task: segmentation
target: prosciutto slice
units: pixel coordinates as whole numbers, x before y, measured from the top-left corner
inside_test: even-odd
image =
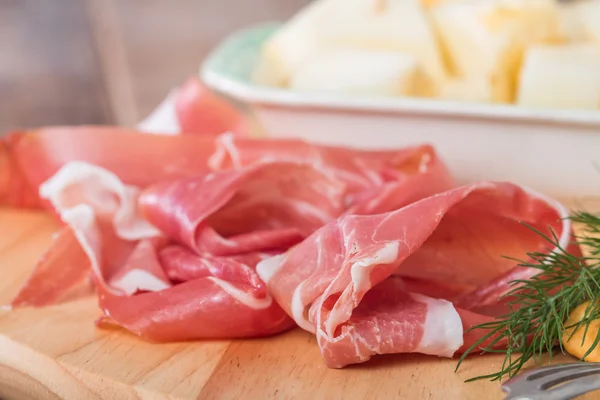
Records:
[[[241,135],[247,135],[249,130],[248,123],[244,116],[234,107],[204,86],[197,77],[191,77],[182,85],[172,90],[168,95],[150,115],[138,124],[138,129],[145,133],[176,135],[187,134],[210,136],[216,136],[226,132],[230,132]]]
[[[14,132],[0,143],[0,199],[3,205],[36,208],[42,204],[39,200],[38,193],[40,185],[46,181],[71,161],[81,161],[107,169],[127,184],[142,187],[164,180],[194,176],[205,173],[209,170],[207,161],[215,149],[214,138],[190,135],[182,136],[144,135],[137,131],[114,127],[83,126],[79,127],[54,127],[25,132]]]
[[[394,210],[424,197],[449,189],[454,186],[454,182],[448,171],[431,146],[425,145],[396,150],[374,151],[366,151],[347,148],[314,145],[300,140],[286,139],[252,139],[226,134],[218,137],[216,150],[209,162],[211,168],[217,170],[233,168],[238,169],[255,163],[260,160],[271,160],[307,163],[326,172],[347,186],[346,211],[350,213],[363,214],[372,214]]]
[[[294,326],[293,322],[271,297],[264,284],[258,277],[254,270],[239,262],[236,268],[212,268],[209,275],[182,283],[161,291],[143,293],[133,296],[119,296],[101,287],[99,291],[99,302],[106,315],[118,325],[148,340],[162,342],[209,338],[233,338],[266,336],[282,332]]]
[[[186,134],[213,135],[214,136],[228,132],[235,134],[244,136],[248,134],[249,129],[246,119],[237,109],[204,86],[198,77],[190,77],[180,88],[174,98],[174,108],[180,124],[181,133]]]
[[[76,288],[91,274],[99,295],[99,304],[104,313],[101,322],[117,324],[149,340],[167,341],[213,337],[238,337],[270,335],[290,328],[295,324],[273,300],[253,268],[264,255],[258,253],[229,258],[203,258],[190,250],[174,245],[171,239],[143,218],[138,207],[140,188],[122,183],[116,175],[102,168],[81,162],[70,162],[40,187],[41,197],[50,202],[66,225],[47,258],[48,262],[40,264],[13,305],[38,305],[59,299],[67,288]],[[41,296],[31,292],[35,285],[52,276],[62,279],[54,282],[62,287],[63,292],[58,293],[54,284],[46,284]],[[77,264],[62,264],[57,261],[70,261]],[[175,277],[178,282],[171,280],[169,276]]]
[[[463,331],[473,325],[493,317],[455,306],[454,299],[493,285],[495,300],[509,289],[507,285],[497,286],[494,281],[516,269],[515,263],[503,256],[519,258],[532,251],[549,251],[546,240],[521,223],[526,222],[542,232],[555,231],[564,247],[568,245],[571,229],[565,209],[557,203],[518,186],[507,183],[481,182],[447,191],[421,200],[392,212],[369,216],[347,215],[327,225],[287,252],[258,263],[257,271],[277,301],[299,326],[315,334],[325,362],[329,367],[338,368],[366,361],[376,354],[414,352],[450,357],[477,339],[476,335],[463,336]],[[444,292],[446,299],[436,297],[434,289],[424,294],[427,280],[438,286],[454,285],[453,290]],[[474,309],[479,304],[462,304],[465,308]],[[405,281],[420,281],[421,285],[409,285]]]
[[[11,307],[42,306],[77,299],[93,293],[92,279],[88,257],[79,244],[72,230],[68,227],[63,227],[54,237],[53,243],[38,262],[35,269],[11,303]]]
[[[173,245],[165,248],[161,250],[159,255],[160,261],[165,272],[172,281],[179,282],[183,282],[213,275],[217,275],[221,271],[232,269],[239,269],[241,264],[249,267],[254,268],[258,262],[277,254],[273,252],[256,252],[232,256],[214,256],[206,255],[199,257],[194,253],[181,246]]]
[[[242,169],[216,172],[199,177],[166,182],[146,189],[140,200],[142,211],[146,218],[168,236],[201,254],[224,256],[267,250],[286,249],[342,213],[346,186],[309,164],[288,162],[264,162]]]
[[[12,207],[25,208],[39,208],[41,205],[37,192],[28,184],[22,171],[21,171],[14,158],[7,143],[0,141],[0,205]]]
[[[50,208],[65,225],[12,305],[39,306],[75,298],[90,291],[94,283],[103,315],[100,322],[115,324],[153,342],[209,338],[255,337],[276,334],[297,325],[315,334],[327,366],[336,368],[365,361],[375,354],[413,352],[452,357],[481,337],[480,331],[463,332],[472,326],[492,319],[506,309],[499,299],[508,289],[508,281],[529,278],[536,270],[517,267],[505,257],[523,258],[527,252],[549,252],[546,241],[521,223],[526,223],[545,233],[552,229],[566,248],[571,232],[565,209],[552,200],[512,184],[485,182],[455,188],[453,179],[431,146],[425,145],[393,150],[370,151],[315,145],[303,141],[255,139],[240,136],[235,116],[227,117],[195,81],[190,81],[171,98],[179,133],[198,133],[194,135],[144,135],[137,131],[110,127],[50,128],[14,134],[0,143],[0,198],[3,205]],[[200,115],[214,105],[215,115]],[[577,247],[567,249],[576,255]]]
[[[143,266],[147,279],[138,279],[136,287],[127,289],[116,284],[112,289],[130,294],[138,290],[159,290],[170,285],[164,274],[148,274],[148,262],[139,263],[140,254],[151,255],[152,251],[143,251],[145,247],[139,248],[145,240],[157,240],[162,234],[140,216],[137,205],[140,189],[122,183],[117,176],[102,168],[81,162],[71,162],[40,187],[41,198],[47,199],[58,213],[62,221],[72,229],[81,247],[86,254],[94,276],[98,284],[109,287],[105,282],[127,282],[122,269],[131,261]],[[133,268],[125,268],[130,273],[135,273]]]

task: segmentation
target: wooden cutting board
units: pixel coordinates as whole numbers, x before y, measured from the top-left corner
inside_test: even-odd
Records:
[[[402,355],[380,356],[364,364],[337,370],[325,368],[313,336],[299,329],[267,339],[156,344],[147,343],[128,333],[118,330],[102,330],[95,327],[94,321],[100,314],[93,298],[42,309],[0,310],[0,398],[7,399],[246,399],[292,398],[341,399],[502,399],[503,395],[497,382],[464,383],[465,378],[495,371],[500,367],[501,358],[494,356],[472,357],[457,374],[453,371],[457,361],[421,355]],[[44,214],[0,209],[0,304],[6,304],[14,295],[50,242],[52,233],[57,229],[56,223]]]

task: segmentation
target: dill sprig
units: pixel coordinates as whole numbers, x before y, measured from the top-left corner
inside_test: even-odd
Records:
[[[546,352],[550,361],[557,346],[564,353],[562,342],[564,329],[572,328],[571,333],[583,327],[585,339],[590,322],[600,317],[600,245],[600,216],[584,212],[578,212],[569,217],[573,222],[582,225],[582,233],[575,238],[584,250],[585,256],[573,255],[560,245],[558,237],[552,230],[549,236],[532,227],[528,227],[547,240],[556,249],[549,254],[539,252],[527,253],[529,262],[516,260],[520,266],[538,269],[540,272],[530,279],[510,281],[512,289],[502,297],[507,301],[510,311],[491,322],[481,324],[468,329],[488,331],[485,335],[469,348],[465,352],[459,360],[456,370],[470,353],[477,351],[484,353],[503,353],[505,357],[499,371],[491,374],[469,378],[467,382],[483,379],[500,380],[506,376],[511,377],[515,375],[532,359],[536,364]],[[586,301],[590,301],[581,320],[571,325],[565,326],[568,317],[573,309]],[[599,335],[581,359],[593,351],[600,341]],[[506,340],[506,346],[500,349],[493,346]]]

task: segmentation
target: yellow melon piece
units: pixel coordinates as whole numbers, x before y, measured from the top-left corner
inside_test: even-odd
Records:
[[[583,356],[593,344],[597,336],[600,332],[600,321],[598,319],[591,322],[585,336],[585,341],[582,342],[584,336],[585,328],[581,327],[578,329],[565,329],[563,332],[562,342],[565,349],[568,353],[578,358],[582,358]],[[565,323],[565,327],[571,325],[583,319],[587,307],[590,302],[585,302],[574,309]],[[596,362],[600,362],[600,346],[597,346],[585,359],[585,361]]]
[[[557,6],[558,8],[559,32],[560,38],[567,42],[573,42],[586,41],[589,37],[583,24],[583,21],[580,14],[580,2],[577,0],[571,0],[567,2],[558,2]]]
[[[548,45],[532,46],[526,53],[520,75],[517,99],[516,104],[523,106],[542,108],[569,109],[584,109],[591,110],[600,109],[600,46],[589,44],[572,44],[570,45]]]
[[[337,49],[331,49],[315,56],[292,76],[289,87],[298,90],[318,92],[335,92],[353,94],[363,94],[383,96],[411,96],[416,95],[416,86],[418,70],[418,63],[415,57],[407,54],[392,52],[370,51],[341,48]]]
[[[406,54],[416,58],[427,79],[423,92],[434,93],[437,86],[446,79],[447,72],[438,44],[437,39],[429,20],[419,0],[317,0],[298,13],[275,33],[265,44],[262,51],[262,58],[256,76],[261,82],[287,87],[292,76],[318,55],[329,49],[342,48],[375,52],[392,52]]]
[[[329,15],[334,12],[339,0],[319,0],[310,3],[291,18],[266,40],[261,50],[261,58],[254,73],[253,79],[256,83],[269,86],[286,86],[292,74],[308,60],[314,54],[319,50],[318,30],[320,26],[326,22]]]
[[[431,8],[431,16],[442,44],[447,55],[454,74],[461,78],[483,81],[489,86],[494,101],[503,103],[512,102],[516,85],[516,76],[520,66],[524,50],[533,43],[559,40],[559,30],[557,6],[554,0],[469,0],[469,1],[445,4]]]
[[[585,30],[588,36],[595,40],[600,47],[600,0],[589,0],[578,4],[579,14]]]

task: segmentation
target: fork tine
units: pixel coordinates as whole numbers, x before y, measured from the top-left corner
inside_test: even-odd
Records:
[[[550,374],[561,371],[570,370],[574,370],[578,369],[582,367],[589,366],[590,363],[570,363],[568,364],[550,365],[542,367],[535,367],[524,371],[518,375],[507,380],[502,386],[503,390],[505,386],[510,386],[514,384],[519,382],[533,379],[532,377],[544,376]]]
[[[530,381],[537,380],[547,377],[552,377],[563,374],[571,372],[575,373],[576,371],[583,370],[587,370],[591,369],[600,368],[600,363],[589,363],[577,362],[579,363],[566,364],[570,366],[569,368],[555,368],[541,369],[533,372],[527,375],[526,379]]]
[[[586,375],[600,373],[600,363],[568,363],[570,364],[553,365],[527,370],[517,376],[510,379],[500,386],[507,395],[506,399],[513,399],[522,398],[521,396],[528,395],[532,399],[536,398],[535,393],[541,394],[546,393],[544,389],[552,385],[553,382],[559,383],[570,379],[573,375],[576,377],[583,373]]]
[[[529,370],[505,382],[500,388],[507,393],[506,399],[529,399],[533,400],[542,399],[565,399],[571,397],[560,397],[564,392],[555,392],[565,386],[571,386],[571,382],[565,384],[554,388],[552,386],[569,381],[577,382],[582,379],[590,378],[589,385],[596,383],[600,384],[600,363],[569,363],[571,364],[553,365]],[[557,397],[548,397],[553,392],[557,393]],[[588,391],[597,387],[586,389]]]
[[[548,389],[557,384],[582,377],[591,375],[600,374],[600,366],[591,366],[587,368],[581,368],[565,370],[551,374],[552,375],[545,375],[535,379],[530,380],[531,383],[536,383],[539,388],[544,389]]]
[[[544,399],[553,400],[558,400],[571,399],[575,397],[595,390],[600,389],[600,376],[592,375],[578,378],[552,389],[546,391]]]

